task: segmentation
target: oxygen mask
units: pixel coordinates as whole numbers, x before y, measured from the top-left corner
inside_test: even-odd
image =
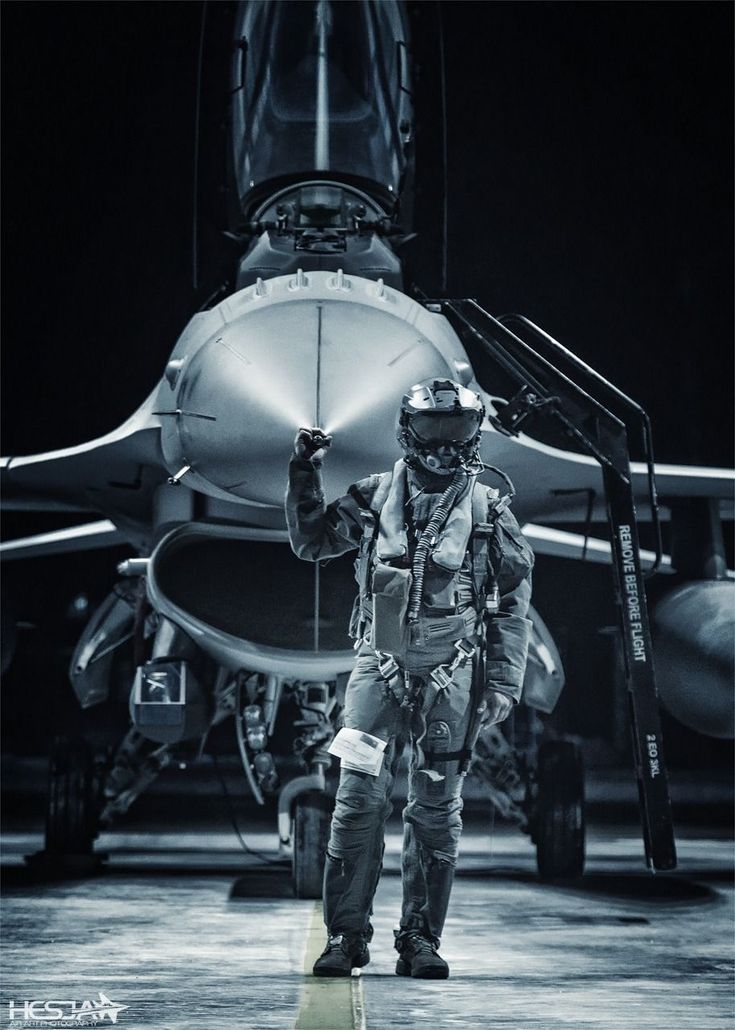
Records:
[[[420,461],[427,470],[438,475],[451,475],[459,466],[461,461],[460,450],[456,444],[451,444],[441,441],[430,441],[420,448]]]
[[[423,469],[433,475],[442,476],[452,476],[459,468],[468,472],[478,463],[479,423],[477,417],[461,414],[457,416],[443,416],[431,415],[417,416],[407,419],[401,442],[405,452],[407,464],[419,470]]]

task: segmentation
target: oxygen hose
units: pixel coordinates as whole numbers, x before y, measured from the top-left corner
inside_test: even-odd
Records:
[[[447,518],[454,502],[467,481],[467,475],[464,469],[459,467],[451,482],[442,495],[417,544],[412,563],[412,583],[410,591],[407,618],[409,622],[417,621],[422,597],[426,563],[437,535]]]

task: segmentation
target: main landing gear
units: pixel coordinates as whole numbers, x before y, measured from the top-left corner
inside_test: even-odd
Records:
[[[585,854],[584,780],[581,752],[577,744],[568,740],[549,740],[542,743],[539,750],[537,773],[537,796],[531,820],[531,837],[536,846],[539,877],[544,881],[577,878],[583,874]]]

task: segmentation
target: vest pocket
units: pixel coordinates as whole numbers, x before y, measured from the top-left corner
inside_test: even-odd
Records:
[[[373,621],[371,635],[371,644],[376,650],[394,654],[404,653],[407,645],[407,626],[406,617],[412,578],[410,570],[392,567],[376,561],[373,576],[372,590],[373,610]]]
[[[466,630],[466,619],[464,615],[457,615],[453,616],[445,616],[435,620],[437,621],[425,619],[423,623],[424,634],[427,639],[437,640],[436,639],[458,640],[463,638],[467,635]]]

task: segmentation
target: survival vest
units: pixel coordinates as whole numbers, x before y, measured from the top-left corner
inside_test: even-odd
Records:
[[[495,613],[498,609],[499,599],[497,576],[499,571],[493,567],[490,551],[490,542],[495,533],[498,518],[508,506],[510,499],[507,495],[501,497],[497,489],[475,482],[472,497],[472,525],[467,550],[470,560],[473,606],[478,615]],[[372,575],[381,514],[391,485],[391,472],[381,475],[371,501],[367,500],[357,488],[351,488],[350,493],[359,508],[363,523],[363,531],[355,564],[355,576],[359,590],[352,613],[349,632],[352,639],[361,640],[372,613]]]

